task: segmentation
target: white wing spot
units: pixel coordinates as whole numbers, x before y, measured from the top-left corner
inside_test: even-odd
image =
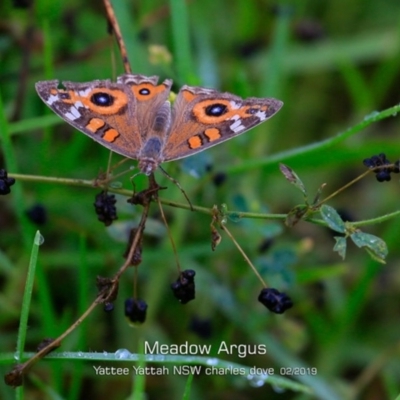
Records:
[[[245,129],[245,126],[241,124],[241,119],[237,119],[234,123],[230,125],[230,129],[237,133]]]
[[[260,121],[262,121],[266,119],[266,113],[263,111],[259,111],[253,115],[255,115],[255,116],[259,118]]]
[[[241,104],[239,103],[234,102],[236,101],[230,101],[231,108],[234,109],[239,109],[241,106]]]
[[[78,101],[74,103],[75,107],[78,108],[86,108],[81,101]]]
[[[67,112],[66,114],[65,112],[65,117],[70,120],[75,120],[76,118],[74,115],[69,112]]]
[[[77,119],[81,117],[81,115],[77,109],[74,106],[70,108],[70,112],[66,113],[65,115],[68,119],[73,120]]]
[[[236,120],[240,119],[240,116],[238,115],[234,115],[230,118],[228,119],[231,120],[238,121]]]
[[[211,94],[215,91],[213,89],[205,88],[198,88],[202,90],[199,91],[203,94]]]
[[[55,102],[59,100],[58,95],[50,95],[47,101],[47,104],[51,105],[50,106]]]
[[[83,97],[87,97],[87,96],[92,90],[92,88],[88,87],[87,89],[78,91],[79,95]]]

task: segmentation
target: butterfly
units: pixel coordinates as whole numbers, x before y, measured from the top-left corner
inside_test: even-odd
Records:
[[[41,98],[53,111],[70,124],[107,148],[126,157],[137,160],[139,170],[147,175],[153,173],[161,163],[180,159],[200,152],[241,134],[270,118],[279,111],[283,104],[280,100],[269,98],[258,98],[252,97],[244,99],[230,93],[222,93],[216,90],[185,85],[181,88],[172,107],[168,100],[172,83],[169,78],[158,85],[158,76],[147,77],[143,75],[125,74],[118,77],[116,83],[109,80],[95,80],[87,83],[63,82],[61,89],[57,80],[43,81],[36,83],[36,90]]]

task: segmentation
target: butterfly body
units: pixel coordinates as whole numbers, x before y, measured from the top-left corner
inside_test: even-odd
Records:
[[[149,176],[162,162],[175,160],[192,155],[241,134],[276,114],[283,105],[281,101],[270,98],[250,98],[244,99],[229,93],[222,93],[215,90],[184,85],[179,92],[172,108],[168,100],[172,81],[168,79],[159,84],[156,76],[149,77],[138,75],[125,74],[117,78],[117,83],[106,80],[97,80],[85,83],[63,82],[64,87],[60,89],[58,80],[37,82],[36,89],[39,95],[50,108],[70,124],[107,148],[120,154],[139,161],[139,170]]]

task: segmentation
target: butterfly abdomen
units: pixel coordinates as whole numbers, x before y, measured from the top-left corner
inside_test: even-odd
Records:
[[[139,157],[139,169],[147,175],[154,171],[163,160],[161,156],[163,147],[161,139],[159,137],[153,136],[148,139],[145,143]]]

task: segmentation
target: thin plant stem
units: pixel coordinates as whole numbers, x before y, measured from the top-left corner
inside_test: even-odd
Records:
[[[262,284],[264,288],[268,287],[263,279],[251,261],[242,248],[229,230],[224,224],[220,224],[221,229],[225,231],[244,258],[245,260],[258,278]]]

